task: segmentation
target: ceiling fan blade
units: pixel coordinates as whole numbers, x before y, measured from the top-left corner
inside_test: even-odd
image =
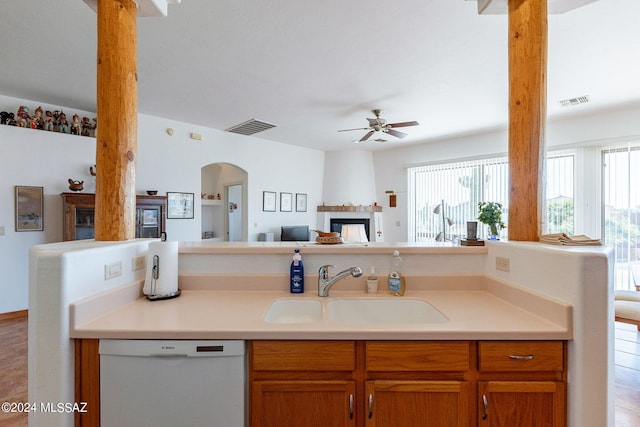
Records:
[[[393,123],[386,125],[389,127],[395,128],[399,127],[416,126],[420,124],[416,121],[408,121],[410,122],[405,122]]]
[[[407,136],[408,134],[400,132],[390,128],[387,128],[385,132],[395,137],[399,138],[403,138]]]
[[[374,131],[372,130],[363,136],[364,137],[359,140],[359,142],[367,141],[365,140],[369,139],[374,133]]]
[[[350,131],[361,130],[367,130],[371,129],[367,127],[365,128],[358,128],[350,129],[338,130],[338,132]]]

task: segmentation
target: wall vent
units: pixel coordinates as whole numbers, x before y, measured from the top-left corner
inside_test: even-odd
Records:
[[[587,103],[589,102],[589,97],[587,96],[582,96],[580,97],[579,97],[568,99],[558,101],[560,105],[564,107],[577,105]]]
[[[243,135],[248,136],[276,127],[277,125],[254,119],[249,120],[234,126],[225,129],[225,131],[229,132]]]

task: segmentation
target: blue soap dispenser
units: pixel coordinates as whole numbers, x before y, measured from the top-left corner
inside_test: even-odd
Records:
[[[299,249],[295,249],[292,262],[290,268],[290,293],[304,293],[304,269],[301,255]]]

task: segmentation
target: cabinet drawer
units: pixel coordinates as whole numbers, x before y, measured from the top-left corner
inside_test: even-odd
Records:
[[[355,342],[351,341],[252,341],[251,346],[251,355],[252,369],[256,371],[351,371],[355,369]]]
[[[534,371],[561,372],[564,368],[564,353],[563,342],[559,341],[483,341],[479,343],[479,370],[487,372],[506,371]]]
[[[470,367],[470,343],[465,341],[432,342],[428,341],[376,342],[366,342],[366,369],[370,371],[391,372],[438,371],[467,371]]]

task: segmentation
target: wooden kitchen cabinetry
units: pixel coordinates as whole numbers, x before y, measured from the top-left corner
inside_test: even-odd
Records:
[[[337,341],[257,340],[249,342],[249,413],[250,427],[423,427],[506,427],[525,426],[566,427],[567,341]],[[76,419],[79,426],[99,426],[99,360],[97,340],[76,339],[76,401],[89,402],[92,412]]]
[[[89,193],[62,193],[64,218],[63,223],[63,241],[94,239],[95,213],[95,194]],[[165,229],[166,196],[156,196],[136,195],[136,223],[135,238],[159,238]]]
[[[561,341],[479,341],[252,341],[250,347],[250,413],[251,427],[263,427],[311,425],[315,426],[406,427],[422,426],[428,419],[428,425],[436,427],[486,427],[541,426],[560,427],[566,425],[566,343]]]
[[[551,427],[564,427],[566,422],[566,346],[562,341],[538,342],[487,341],[479,343],[479,380],[478,384],[479,418],[481,427],[544,426]]]
[[[351,427],[356,426],[355,402],[356,396],[356,343],[352,341],[252,341],[250,345],[250,419],[252,427],[298,427],[302,426]]]
[[[413,341],[403,342],[371,341],[365,343],[365,421],[364,425],[368,427],[383,426],[406,427],[415,427],[423,425],[427,422],[431,427],[469,427],[474,414],[471,405],[471,365],[472,343],[467,341]]]
[[[409,427],[423,425],[425,419],[434,427],[467,427],[475,412],[470,408],[471,386],[467,378],[470,361],[470,342],[431,342],[281,341],[252,341],[250,348],[250,418],[252,427],[270,427],[312,425],[317,426],[382,426]]]

